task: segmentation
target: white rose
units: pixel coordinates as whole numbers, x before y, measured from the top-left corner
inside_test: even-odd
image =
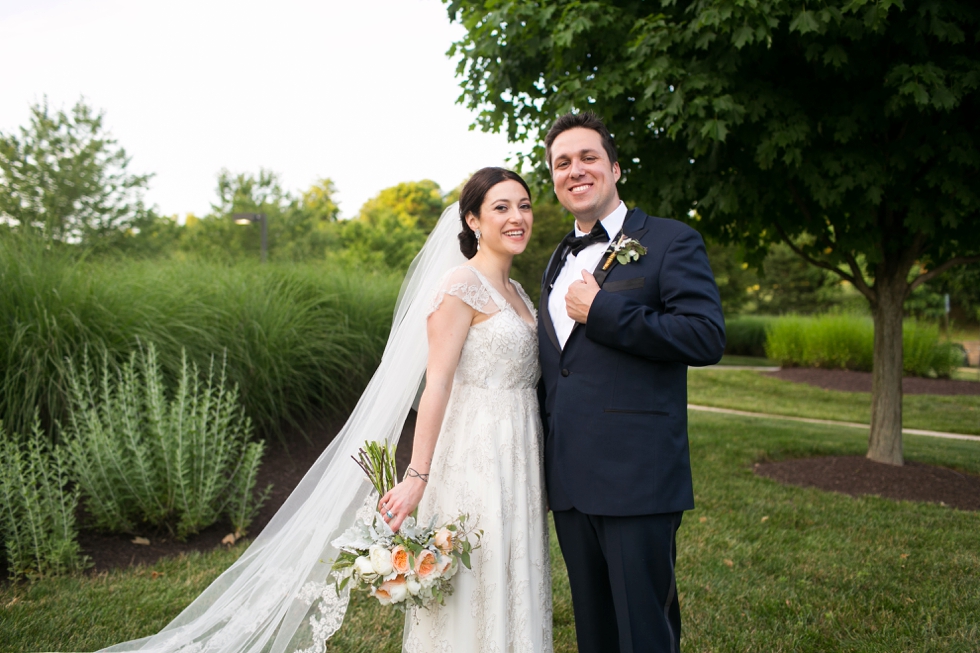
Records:
[[[354,567],[360,575],[373,575],[376,573],[374,567],[369,559],[363,556],[359,556],[354,562]]]
[[[389,591],[392,603],[399,603],[405,600],[408,596],[407,581],[403,581],[401,582],[393,582],[390,586]]]
[[[385,576],[391,573],[393,569],[391,554],[387,549],[376,545],[371,547],[369,552],[370,560],[374,572],[381,576]]]
[[[417,579],[413,578],[406,578],[406,588],[409,594],[413,596],[418,596],[422,588],[421,583]]]

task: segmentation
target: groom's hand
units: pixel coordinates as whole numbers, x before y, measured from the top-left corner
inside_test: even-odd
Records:
[[[573,281],[565,297],[567,314],[575,321],[582,324],[586,324],[590,308],[600,288],[593,275],[587,271],[582,270],[582,281]]]

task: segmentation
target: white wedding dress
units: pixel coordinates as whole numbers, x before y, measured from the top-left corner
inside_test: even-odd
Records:
[[[491,317],[471,327],[463,348],[420,512],[423,521],[436,512],[448,520],[465,511],[484,533],[483,544],[472,556],[472,570],[462,569],[454,578],[455,592],[444,605],[408,614],[403,648],[411,653],[552,652],[551,594],[548,540],[542,472],[542,438],[535,387],[539,376],[535,327],[525,322],[476,270],[467,266],[458,246],[460,223],[458,202],[447,208],[407,273],[395,309],[391,332],[380,364],[345,425],[248,549],[176,618],[155,634],[102,649],[111,653],[326,653],[331,636],[341,627],[348,606],[349,587],[338,593],[330,575],[331,562],[340,551],[331,543],[348,528],[361,510],[362,517],[375,511],[377,499],[359,467],[350,460],[367,439],[395,445],[423,377],[428,353],[426,319],[450,294]],[[533,315],[529,300],[520,293]]]
[[[467,512],[472,526],[483,531],[482,546],[472,554],[472,569],[461,568],[453,580],[454,592],[443,605],[413,609],[407,614],[404,641],[405,653],[550,653],[552,649],[552,608],[546,500],[543,483],[543,443],[536,388],[540,374],[536,326],[527,323],[474,267],[461,266],[450,271],[433,300],[430,311],[438,310],[449,294],[490,317],[470,327],[461,352],[446,413],[433,455],[429,482],[418,511],[421,524],[437,514],[442,521]],[[521,287],[514,283],[533,317],[535,310]]]

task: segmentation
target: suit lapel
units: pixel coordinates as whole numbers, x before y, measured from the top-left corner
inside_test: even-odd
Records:
[[[549,339],[557,350],[561,351],[561,347],[559,343],[549,308],[550,293],[554,282],[566,257],[565,247],[560,245],[552,254],[544,276],[541,293],[541,304],[539,313],[541,316],[542,325]],[[562,243],[566,242],[563,237]]]
[[[603,255],[593,273],[598,284],[601,288],[608,275],[618,264],[618,260],[614,257],[607,268],[603,269],[606,261],[612,253],[614,244],[619,239],[620,234],[638,241],[648,230],[645,226],[647,215],[640,210],[634,208],[629,212],[624,220],[623,227],[620,233],[616,237],[611,239],[610,244],[606,251]]]
[[[612,250],[614,244],[621,233],[632,239],[638,240],[649,231],[645,226],[647,216],[642,210],[635,208],[628,212],[620,232],[615,238],[611,238],[610,243],[596,267],[593,273],[598,285],[602,286],[610,272],[619,264],[615,257],[606,271],[602,269]],[[570,333],[568,342],[581,325],[580,323],[575,323]]]

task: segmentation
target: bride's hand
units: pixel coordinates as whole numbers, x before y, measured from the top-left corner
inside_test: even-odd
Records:
[[[412,514],[420,502],[425,489],[425,482],[416,477],[409,477],[399,483],[382,497],[378,505],[378,510],[393,531],[397,532],[405,518]]]

